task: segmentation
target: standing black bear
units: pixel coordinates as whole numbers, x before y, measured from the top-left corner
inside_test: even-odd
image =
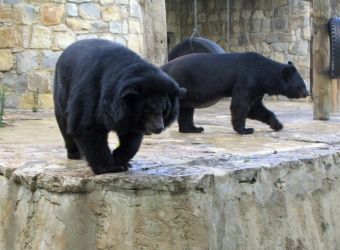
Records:
[[[95,174],[125,171],[128,166],[128,161],[138,152],[144,133],[159,133],[176,118],[178,111],[178,97],[185,93],[185,89],[179,87],[173,79],[156,67],[147,62],[135,53],[123,46],[106,40],[90,39],[76,42],[67,48],[60,57],[56,66],[54,88],[55,115],[66,146],[68,158],[77,159],[84,155]],[[119,145],[111,154],[107,141],[110,130],[115,130],[119,138]]]
[[[267,124],[276,131],[281,130],[283,126],[276,117],[274,113],[268,110],[262,103],[262,99],[265,94],[272,95],[283,95],[289,98],[297,98],[306,97],[308,93],[304,82],[292,63],[282,64],[269,59],[255,53],[249,52],[245,53],[215,54],[192,54],[177,58],[160,67],[172,77],[183,87],[187,89],[187,93],[180,101],[180,112],[178,120],[180,132],[189,133],[198,133],[204,130],[202,127],[195,127],[193,120],[194,109],[207,107],[212,105],[224,97],[232,97],[231,106],[232,125],[235,131],[241,134],[250,134],[254,132],[254,129],[245,127],[246,118],[255,119],[263,122]]]

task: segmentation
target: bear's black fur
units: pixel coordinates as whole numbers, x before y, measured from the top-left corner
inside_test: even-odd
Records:
[[[308,93],[304,82],[292,63],[284,64],[279,63],[255,53],[249,52],[245,53],[215,54],[192,54],[177,58],[160,67],[178,82],[180,86],[187,89],[186,95],[180,99],[180,112],[178,120],[180,132],[203,132],[203,128],[194,126],[193,117],[195,108],[204,108],[212,105],[224,97],[232,97],[230,109],[231,109],[232,123],[234,130],[241,134],[250,134],[255,131],[251,128],[245,128],[246,118],[255,119],[263,122],[267,124],[276,131],[280,130],[284,127],[278,120],[273,112],[269,111],[262,103],[262,99],[265,94],[272,95],[283,95],[289,98],[297,98],[306,97]]]
[[[129,165],[128,161],[138,152],[144,133],[159,133],[176,118],[178,111],[178,96],[185,94],[185,89],[179,87],[173,79],[156,67],[144,60],[134,52],[123,46],[106,40],[96,39],[89,39],[76,42],[67,48],[60,57],[56,65],[54,89],[55,115],[66,146],[68,158],[77,159],[84,155],[95,174],[125,171]],[[117,133],[119,140],[119,146],[111,153],[107,143],[108,133],[113,130]]]

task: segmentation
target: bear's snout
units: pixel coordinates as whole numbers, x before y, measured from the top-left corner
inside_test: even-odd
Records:
[[[306,88],[302,88],[299,92],[299,96],[300,98],[304,98],[310,95],[310,94]]]

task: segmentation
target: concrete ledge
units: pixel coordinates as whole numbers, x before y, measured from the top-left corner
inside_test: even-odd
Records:
[[[10,113],[7,118],[16,117],[16,121],[10,126],[0,130],[0,201],[0,249],[188,249],[337,249],[340,244],[340,115],[335,115],[329,122],[313,121],[310,104],[300,103],[268,103],[285,125],[285,129],[277,133],[273,132],[263,124],[252,121],[248,123],[257,130],[253,136],[239,136],[233,132],[229,123],[228,103],[223,102],[211,108],[197,111],[197,123],[205,127],[206,132],[199,135],[178,134],[176,125],[159,136],[146,137],[141,150],[133,161],[133,169],[125,173],[94,176],[85,161],[73,161],[65,159],[65,152],[53,118],[50,114],[39,113],[35,120],[27,120],[26,114]],[[117,140],[113,137],[109,140],[113,147]]]

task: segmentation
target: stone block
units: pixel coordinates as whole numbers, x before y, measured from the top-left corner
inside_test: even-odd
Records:
[[[309,48],[309,42],[304,40],[301,40],[290,44],[289,47],[289,53],[293,54],[294,55],[308,55],[310,53]]]
[[[269,53],[271,52],[271,48],[270,45],[266,44],[268,43],[262,42],[258,42],[260,43],[256,43],[255,46],[256,47],[256,51],[261,54],[265,53]]]
[[[41,16],[41,20],[42,24],[47,26],[52,25],[56,25],[61,23],[65,14],[65,7],[64,5],[46,4],[44,5],[42,5],[40,11]]]
[[[41,109],[51,109],[54,107],[53,102],[53,95],[50,93],[41,93],[43,94],[39,94],[38,104],[38,108]],[[20,96],[19,103],[17,108],[25,110],[31,110],[33,106],[33,94],[34,93],[30,92]]]
[[[219,16],[216,14],[212,14],[208,16],[208,22],[215,22],[219,21]]]
[[[282,42],[273,42],[275,43],[271,43],[271,45],[274,51],[281,52],[287,52],[288,50],[288,43],[284,42],[286,43]]]
[[[18,47],[22,46],[22,40],[21,29],[14,26],[10,26],[8,27],[4,27],[0,28],[0,48],[11,48]]]
[[[109,27],[108,23],[101,21],[93,21],[92,23],[91,21],[90,27],[90,31],[96,33],[108,32],[108,27]]]
[[[7,22],[11,21],[11,10],[10,6],[6,5],[0,5],[0,22]]]
[[[261,32],[265,32],[267,33],[271,32],[272,28],[272,20],[269,18],[264,18],[266,19],[262,19],[261,24]]]
[[[128,22],[129,28],[129,33],[132,34],[141,34],[141,27],[139,19],[134,18],[130,18]]]
[[[129,0],[113,0],[116,2],[114,3],[127,5],[129,4]]]
[[[250,25],[251,29],[251,32],[256,33],[261,31],[261,26],[262,20],[258,19],[253,19],[255,20],[252,20]]]
[[[115,0],[99,0],[100,4],[104,6],[107,5],[111,5],[115,3]]]
[[[30,25],[34,23],[37,23],[38,19],[38,15],[39,9],[37,6],[25,4],[23,8],[23,10],[22,23],[26,25]]]
[[[109,30],[112,33],[117,34],[121,34],[122,32],[122,23],[118,21],[113,21],[108,25],[110,25]]]
[[[285,63],[284,53],[276,52],[272,52],[270,58],[274,60],[275,61],[282,63]]]
[[[33,51],[27,50],[16,54],[17,70],[20,73],[25,73],[32,70],[40,68],[39,67],[39,55],[37,51]]]
[[[301,36],[302,34],[302,39],[309,41],[311,41],[311,36],[312,36],[311,32],[311,28],[309,27],[305,27],[302,29]]]
[[[129,6],[127,5],[121,5],[120,8],[120,14],[122,18],[128,18],[129,16]]]
[[[98,35],[94,34],[82,34],[77,36],[77,40],[90,39],[98,38]]]
[[[90,22],[87,20],[83,20],[76,18],[67,18],[66,20],[66,24],[73,30],[75,31],[86,30],[90,29]]]
[[[279,36],[279,40],[282,42],[295,42],[297,39],[296,35],[294,31],[290,31],[290,32],[281,33]]]
[[[279,42],[279,33],[267,33],[266,37],[266,41],[269,43]]]
[[[101,18],[101,14],[100,9],[98,5],[94,3],[83,3],[79,5],[79,16],[84,19],[87,20],[96,20]]]
[[[120,21],[122,18],[120,10],[121,10],[120,6],[118,5],[113,5],[111,6],[103,7],[102,10],[102,16],[104,21]]]
[[[41,48],[46,49],[51,47],[51,39],[52,31],[48,28],[44,26],[34,26],[32,32],[32,36],[30,46],[32,48]]]
[[[55,25],[50,27],[52,31],[60,32],[64,32],[68,31],[68,28],[65,24],[61,23],[63,24]]]
[[[132,17],[136,17],[141,18],[142,14],[141,16],[141,8],[139,2],[138,4],[138,0],[130,0],[130,16]]]
[[[45,72],[42,71],[38,72],[33,72],[28,74],[28,90],[31,91],[36,91],[38,88],[39,92],[40,93],[50,93],[52,90],[53,75],[49,72]]]
[[[20,4],[24,1],[20,0],[3,0],[3,3],[6,4],[12,4],[10,5]]]
[[[250,42],[252,43],[256,43],[266,41],[266,34],[264,33],[250,33],[249,38],[250,38]]]
[[[55,32],[54,34],[55,40],[55,44],[58,48],[63,49],[67,48],[68,46],[76,41],[76,37],[73,33],[69,32]]]
[[[10,70],[13,66],[13,60],[12,51],[9,49],[0,49],[0,71],[6,71]]]
[[[66,6],[66,12],[68,16],[72,16],[73,17],[78,16],[78,9],[77,4],[73,3],[67,3]]]
[[[288,0],[273,0],[272,3],[272,4],[274,8],[277,7],[283,6],[287,5]]]
[[[26,92],[27,90],[27,78],[26,74],[21,74],[13,73],[7,72],[9,73],[4,73],[2,78],[0,82],[5,85],[8,90],[9,88],[9,92],[14,92],[17,94],[21,94]]]
[[[49,69],[54,69],[58,59],[62,52],[50,51],[51,50],[46,50],[42,52],[42,65],[41,63],[42,68]]]
[[[91,0],[68,0],[68,2],[78,3],[82,3],[91,2]]]
[[[265,18],[264,14],[262,10],[255,10],[252,15],[252,19],[261,19]]]
[[[134,35],[132,34],[128,36],[128,47],[137,53],[142,54],[142,37],[138,35]]]
[[[295,30],[299,28],[309,27],[311,26],[310,22],[310,18],[309,16],[301,15],[294,15],[289,18],[288,28],[292,30]]]
[[[287,18],[285,17],[277,17],[279,18],[274,18],[274,29],[277,30],[283,30],[287,29]]]

